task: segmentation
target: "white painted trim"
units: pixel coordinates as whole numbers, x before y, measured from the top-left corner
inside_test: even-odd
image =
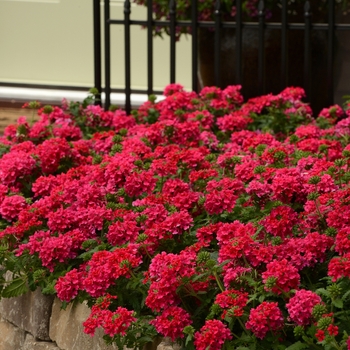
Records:
[[[24,2],[41,3],[60,3],[60,0],[0,0],[1,1],[8,1],[12,2],[16,1],[19,2]]]
[[[13,100],[19,100],[30,101],[37,100],[41,102],[47,101],[56,103],[60,104],[63,98],[64,98],[70,101],[82,101],[88,96],[88,92],[85,92],[73,90],[58,90],[44,89],[28,88],[6,87],[0,87],[0,99]],[[148,96],[143,94],[131,94],[131,105],[137,107],[144,103],[148,98]],[[117,105],[124,105],[125,101],[125,95],[122,93],[111,93],[111,103]],[[164,96],[157,95],[157,101],[164,99]],[[102,103],[105,99],[104,93],[102,93]]]

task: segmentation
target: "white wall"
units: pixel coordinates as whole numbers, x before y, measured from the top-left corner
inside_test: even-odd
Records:
[[[93,0],[0,0],[0,82],[17,83],[80,86],[93,87]],[[147,62],[146,39],[147,31],[133,25],[131,38],[132,72],[132,88],[138,89],[146,88],[147,80]],[[112,65],[112,87],[124,87],[124,75],[123,26],[113,25],[111,31],[112,51],[111,55]],[[154,81],[155,89],[163,89],[165,85],[169,83],[169,39],[156,38],[154,56]],[[191,86],[191,58],[190,49],[191,39],[184,37],[177,45],[177,73],[176,80],[188,88]],[[118,19],[123,19],[123,0],[111,0],[111,18]],[[132,5],[132,19],[146,19],[146,9],[140,6]],[[101,1],[101,13],[103,16],[103,1]]]

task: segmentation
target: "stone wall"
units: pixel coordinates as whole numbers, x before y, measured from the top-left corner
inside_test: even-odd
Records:
[[[0,302],[0,350],[113,350],[118,348],[115,346],[107,346],[102,339],[103,333],[102,329],[97,329],[94,337],[84,334],[82,323],[86,320],[90,313],[89,308],[83,304],[69,304],[65,310],[61,310],[61,302],[52,296],[45,296],[38,290],[16,298],[2,299]],[[170,350],[175,349],[179,350],[179,346],[171,344],[168,340],[157,345],[147,347],[147,350]]]

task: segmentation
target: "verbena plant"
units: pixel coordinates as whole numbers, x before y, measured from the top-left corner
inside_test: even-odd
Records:
[[[0,140],[0,296],[14,297],[39,287],[46,294],[56,294],[64,303],[87,302],[92,313],[84,323],[85,333],[93,335],[98,326],[104,329],[106,342],[118,345],[139,348],[159,337],[169,337],[187,349],[277,349],[350,349],[350,144],[350,105],[325,107],[317,118],[313,118],[311,108],[301,100],[305,92],[299,88],[287,88],[279,94],[262,96],[244,102],[238,85],[223,90],[213,87],[204,88],[200,94],[185,91],[175,83],[164,90],[165,99],[157,104],[154,96],[131,115],[114,108],[108,112],[95,105],[93,94],[81,104],[64,101],[62,108],[47,106],[38,109],[38,121],[30,123],[22,116],[16,124],[8,126]]]
[[[198,0],[198,21],[214,21],[216,9],[219,8],[223,21],[231,21],[235,20],[237,9],[235,0],[221,0],[218,8],[218,1],[210,0]],[[259,0],[242,0],[242,13],[244,21],[257,21],[259,12]],[[169,19],[169,12],[170,0],[152,0],[154,19],[159,20]],[[175,0],[176,16],[177,20],[191,20],[192,16],[191,11],[192,2],[189,0]],[[282,0],[264,0],[264,12],[267,20],[272,19],[280,18]],[[305,0],[288,0],[287,4],[289,19],[295,21],[296,15],[301,21],[303,18]],[[310,0],[312,14],[319,20],[325,16],[327,18],[329,0]],[[344,14],[348,14],[350,5],[348,0],[335,1],[336,9],[338,9]],[[162,36],[164,33],[169,34],[169,28],[156,26],[154,28],[154,34]],[[179,36],[184,33],[190,33],[191,29],[184,27],[177,27],[177,35]],[[137,5],[148,6],[148,0],[133,0]]]

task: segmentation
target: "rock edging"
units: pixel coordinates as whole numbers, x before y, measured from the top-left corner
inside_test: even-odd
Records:
[[[52,296],[43,295],[40,290],[36,290],[15,298],[1,299],[0,304],[0,350],[75,350],[79,349],[90,350],[114,350],[118,347],[111,345],[107,346],[102,338],[104,332],[98,328],[94,337],[91,337],[83,332],[83,323],[90,313],[90,309],[84,304],[69,304],[65,310],[60,309],[62,304],[60,300]],[[153,350],[171,350],[175,349],[179,350],[180,346],[174,345],[167,341],[163,341]]]

